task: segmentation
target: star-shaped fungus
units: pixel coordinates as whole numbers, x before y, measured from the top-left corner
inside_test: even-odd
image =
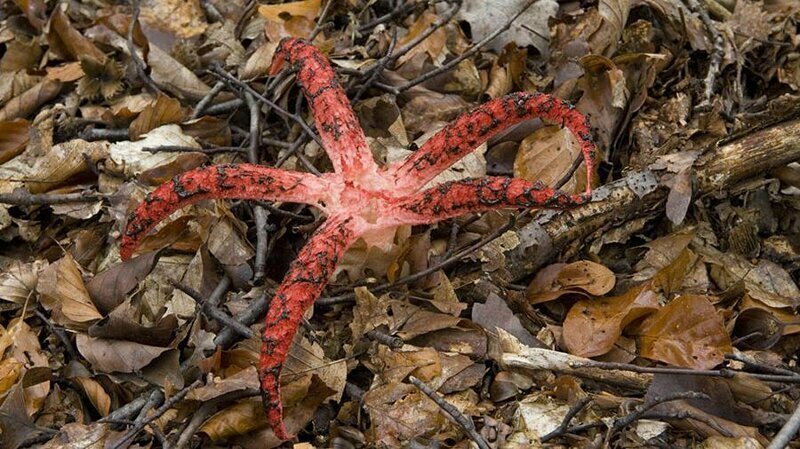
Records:
[[[321,209],[328,218],[311,237],[293,262],[270,304],[263,333],[259,372],[263,402],[271,426],[279,439],[291,439],[283,424],[279,377],[282,366],[304,312],[320,296],[343,253],[361,236],[406,224],[428,224],[462,215],[504,208],[530,208],[566,209],[585,203],[590,199],[591,189],[588,185],[585,194],[573,195],[520,179],[491,176],[447,182],[425,190],[420,190],[437,175],[495,135],[517,123],[539,117],[561,124],[573,133],[580,145],[590,180],[595,164],[595,150],[586,118],[565,101],[542,93],[516,93],[492,100],[460,116],[437,133],[405,160],[385,167],[379,167],[373,159],[364,134],[328,61],[316,48],[302,40],[287,38],[281,42],[275,54],[271,74],[278,73],[286,63],[296,71],[297,81],[308,101],[324,148],[332,163],[334,172],[318,176],[245,163],[209,166],[184,173],[155,189],[130,216],[121,244],[121,257],[128,260],[140,241],[156,224],[184,206],[208,199],[240,199],[304,203]]]

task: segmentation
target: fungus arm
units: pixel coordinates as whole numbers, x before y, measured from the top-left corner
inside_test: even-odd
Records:
[[[346,179],[356,179],[363,173],[377,173],[378,167],[374,160],[361,127],[354,114],[344,90],[341,86],[328,60],[315,47],[304,41],[293,38],[285,38],[280,43],[274,57],[270,73],[277,74],[286,62],[298,70],[297,81],[307,99],[325,150],[331,160],[335,171],[343,174]]]
[[[142,239],[154,226],[177,210],[206,199],[243,199],[294,202],[315,205],[324,198],[326,181],[310,174],[279,170],[251,164],[225,164],[200,168],[186,172],[161,185],[148,195],[130,216],[122,240],[120,254],[123,260],[129,259]]]
[[[564,100],[545,94],[519,92],[489,101],[460,116],[433,136],[405,160],[390,167],[388,172],[398,189],[409,192],[417,191],[437,175],[471,152],[479,145],[508,128],[523,121],[535,118],[541,118],[560,124],[572,132],[580,144],[589,177],[586,192],[591,193],[591,181],[596,161],[596,148],[592,141],[589,124],[585,116]]]
[[[284,426],[279,377],[284,362],[304,312],[321,294],[333,274],[338,261],[345,251],[358,238],[358,233],[352,225],[352,219],[343,219],[335,216],[329,218],[309,240],[301,250],[272,300],[266,318],[266,326],[263,333],[259,370],[262,398],[269,422],[276,435],[284,441],[291,438]]]
[[[518,178],[498,177],[482,177],[448,182],[407,197],[395,206],[395,216],[398,221],[405,224],[428,224],[466,214],[506,208],[520,208],[535,207],[549,209],[568,209],[588,202],[590,198],[588,194],[572,195],[545,186],[540,182],[532,183]]]

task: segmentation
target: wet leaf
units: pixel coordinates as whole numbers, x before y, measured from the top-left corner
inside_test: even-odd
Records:
[[[730,338],[725,330],[721,317],[707,297],[695,295],[682,295],[672,301],[643,322],[635,333],[639,339],[641,356],[678,366],[700,369],[710,369],[722,362],[725,354],[731,353],[732,349]]]

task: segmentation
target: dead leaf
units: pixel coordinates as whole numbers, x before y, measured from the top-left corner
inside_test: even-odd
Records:
[[[67,253],[58,261],[48,266],[41,272],[36,289],[41,296],[40,301],[53,314],[53,318],[57,323],[75,329],[85,329],[94,321],[99,320],[102,316],[92,302],[83,281],[81,273],[71,254]]]
[[[129,130],[130,139],[135,141],[139,139],[143,134],[167,124],[180,123],[186,115],[178,100],[163,95],[159,95],[155,102],[146,107],[130,125]]]
[[[100,372],[111,373],[118,372],[127,373],[134,372],[143,368],[163,353],[169,350],[169,348],[151,346],[122,340],[117,340],[94,338],[84,334],[77,334],[76,339],[76,345],[78,350],[84,358],[91,363],[93,369]]]
[[[16,263],[6,268],[0,275],[0,299],[13,302],[20,305],[24,304],[30,297],[38,282],[40,273],[47,265],[46,260],[37,260],[28,264]]]
[[[203,116],[197,119],[191,120],[181,123],[181,127],[185,134],[194,138],[212,145],[223,146],[230,146],[232,140],[231,135],[231,131],[228,120],[210,116]]]
[[[537,1],[532,5],[514,21],[508,31],[502,34],[502,39],[498,38],[489,43],[489,47],[499,51],[505,43],[513,41],[520,46],[532,45],[545,55],[548,50],[548,42],[547,37],[550,33],[548,23],[549,18],[555,16],[558,10],[558,4],[552,0]],[[456,18],[469,22],[472,35],[474,41],[479,41],[505,24],[511,16],[520,11],[528,2],[524,0],[504,0],[488,3],[478,0],[465,1]]]
[[[682,295],[669,303],[642,323],[634,333],[639,339],[641,356],[678,366],[699,369],[710,369],[722,362],[725,354],[732,353],[731,342],[720,316],[707,297],[696,295]]]
[[[658,302],[656,294],[646,286],[640,286],[629,290],[626,294],[612,298],[586,299],[577,302],[570,310],[563,324],[563,336],[565,345],[571,354],[583,357],[592,357],[604,354],[611,350],[625,328],[635,320],[658,310]]]
[[[692,197],[692,175],[693,171],[689,169],[685,169],[673,177],[669,182],[670,192],[667,199],[666,206],[666,215],[674,225],[678,225],[682,223],[690,206]]]
[[[111,160],[106,162],[106,168],[115,172],[120,172],[127,177],[133,177],[145,171],[150,170],[162,165],[172,163],[179,158],[180,153],[160,152],[149,152],[144,150],[148,148],[156,148],[169,145],[184,146],[194,148],[200,148],[199,144],[192,138],[184,134],[179,125],[172,124],[162,126],[148,132],[145,138],[135,142],[129,141],[116,142],[110,146],[109,151]]]
[[[26,91],[7,102],[0,111],[0,122],[12,120],[27,117],[37,110],[44,104],[56,97],[61,92],[62,84],[60,81],[44,78],[43,80]]]
[[[523,344],[534,347],[541,347],[542,343],[537,339],[526,329],[522,325],[519,319],[514,314],[505,301],[496,294],[492,293],[487,297],[485,304],[475,303],[472,309],[472,321],[484,327],[488,332],[492,333],[498,327],[503,329],[520,340]]]
[[[3,448],[13,449],[17,449],[28,439],[41,434],[41,429],[34,423],[26,409],[25,399],[24,394],[26,379],[24,378],[15,384],[6,396],[0,408],[0,427],[3,431],[0,436]],[[31,371],[24,377],[35,378],[38,374]]]
[[[50,50],[58,54],[63,58],[69,58],[74,61],[84,57],[90,58],[99,63],[104,64],[106,60],[105,54],[100,50],[87,38],[72,26],[68,18],[61,7],[56,7],[50,19],[50,31],[47,36],[50,46]]]
[[[305,0],[280,4],[268,5],[259,5],[258,11],[261,16],[270,21],[275,22],[281,22],[288,19],[293,16],[302,16],[309,20],[314,20],[319,14],[321,6],[321,0]]]
[[[29,140],[28,135],[30,128],[30,124],[27,120],[21,119],[10,121],[4,121],[0,122],[0,164],[4,163],[23,152]]]
[[[547,185],[552,185],[563,177],[570,169],[572,162],[580,155],[580,148],[574,136],[569,131],[558,126],[546,126],[539,129],[524,139],[521,143],[514,162],[514,176],[533,182],[540,181]],[[575,177],[563,188],[568,191],[575,191],[578,185]],[[581,171],[577,170],[576,175]]]
[[[439,28],[404,55],[399,58],[398,65],[404,64],[419,54],[428,54],[435,65],[440,65],[444,60],[447,53],[447,49],[446,44],[447,34],[444,28]],[[434,22],[438,19],[437,15],[427,9],[410,27],[407,34],[396,43],[400,49],[428,30]]]
[[[151,46],[147,58],[147,62],[151,69],[151,76],[154,82],[161,86],[166,90],[180,98],[191,101],[198,101],[211,89],[190,70],[156,46]]]
[[[101,416],[106,416],[110,412],[111,406],[111,398],[99,382],[89,377],[78,376],[71,379],[81,385],[86,395],[90,400],[92,404]]]
[[[126,295],[143,279],[151,272],[159,254],[155,252],[150,252],[117,264],[93,277],[86,285],[87,290],[98,310],[105,315],[109,313],[126,299]]]

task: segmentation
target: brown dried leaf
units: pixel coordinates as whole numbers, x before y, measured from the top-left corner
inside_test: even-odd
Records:
[[[89,377],[78,376],[71,378],[83,387],[84,392],[101,416],[106,416],[110,412],[111,406],[111,398],[99,382]]]
[[[514,176],[533,182],[540,181],[548,185],[552,185],[564,176],[569,170],[573,161],[580,155],[580,148],[574,136],[568,131],[558,126],[547,126],[539,129],[527,137],[521,143],[514,164]],[[577,187],[577,181],[574,176],[571,181],[563,187],[566,191],[574,191]],[[582,171],[577,170],[575,176]]]
[[[98,309],[105,315],[109,313],[120,304],[125,301],[127,293],[137,286],[139,282],[151,272],[157,260],[158,253],[150,252],[124,262],[114,265],[110,268],[94,276],[86,285],[87,290]]]
[[[191,101],[199,101],[211,88],[197,77],[194,73],[157,46],[152,45],[148,54],[147,62],[151,70],[151,77],[155,83],[176,96],[183,99]]]
[[[45,23],[47,12],[47,6],[44,0],[15,0],[14,2],[23,13],[30,24],[37,30],[41,30]]]
[[[493,333],[498,326],[520,340],[523,344],[534,347],[541,347],[542,343],[535,338],[522,324],[504,300],[492,292],[487,298],[485,304],[475,303],[472,309],[472,321],[484,327],[488,332]]]
[[[41,272],[36,289],[41,295],[40,300],[43,305],[53,313],[53,318],[57,323],[76,329],[84,329],[92,322],[103,317],[92,302],[83,281],[81,273],[71,254],[67,253],[63,258],[47,267]]]
[[[159,95],[155,103],[151,104],[145,108],[135,120],[130,124],[129,133],[131,140],[137,140],[143,135],[154,129],[167,124],[179,123],[184,119],[186,115],[178,100],[163,95]]]
[[[43,80],[21,94],[8,101],[0,111],[0,122],[26,117],[57,96],[60,92],[62,85],[60,81],[44,78]]]
[[[0,427],[3,431],[0,435],[0,440],[2,448],[15,449],[20,447],[27,439],[39,434],[41,431],[39,427],[35,425],[26,408],[24,393],[24,379],[15,384],[5,397],[3,402],[0,406]]]
[[[276,22],[281,22],[288,19],[293,16],[302,16],[309,20],[314,20],[319,14],[321,6],[321,0],[305,0],[280,4],[268,5],[260,5],[258,9],[259,14],[269,21]]]
[[[655,293],[646,286],[640,286],[629,290],[626,294],[615,297],[579,301],[571,308],[563,324],[563,336],[565,345],[571,354],[583,357],[592,357],[604,354],[611,350],[627,325],[639,318],[658,310],[658,301]]]
[[[722,362],[725,354],[732,353],[731,342],[721,317],[707,297],[698,295],[682,295],[645,320],[635,333],[639,338],[641,356],[679,366],[700,369],[710,369]]]
[[[32,71],[36,69],[42,56],[43,52],[40,43],[35,40],[28,42],[19,39],[15,39],[10,42],[6,42],[6,52],[0,60],[0,73],[30,70]]]
[[[129,373],[142,369],[164,352],[169,350],[169,348],[151,346],[127,341],[96,338],[91,337],[85,334],[77,334],[76,339],[76,345],[79,352],[92,366],[96,371],[108,373],[118,372]]]
[[[63,58],[68,58],[72,60],[78,60],[82,57],[90,58],[103,65],[106,60],[105,54],[99,49],[87,38],[72,26],[68,18],[64,13],[61,7],[56,7],[51,17],[49,31],[47,38],[50,45],[50,50],[58,54]]]
[[[558,276],[558,282],[564,288],[577,288],[583,290],[592,295],[598,296],[608,293],[614,287],[616,279],[614,273],[604,266],[597,263],[586,260],[581,260],[564,266]]]
[[[41,270],[47,266],[47,262],[43,260],[37,260],[28,264],[15,263],[5,269],[0,275],[0,299],[13,302],[20,305],[24,304],[36,287]]]
[[[415,46],[408,52],[399,58],[398,65],[404,64],[419,54],[427,53],[437,66],[443,62],[447,52],[446,42],[447,38],[447,34],[445,28],[439,28]],[[426,10],[410,27],[407,34],[398,41],[397,45],[401,48],[409,43],[425,32],[438,19],[437,15],[429,10]]]
[[[185,134],[194,138],[212,145],[223,146],[227,146],[231,145],[231,131],[228,120],[221,119],[216,117],[208,116],[202,116],[202,117],[182,123],[181,127]]]
[[[209,161],[207,155],[197,152],[192,152],[188,153],[178,153],[176,158],[164,164],[142,171],[137,180],[145,185],[157,186],[168,181],[172,178],[177,175],[201,166]]]

